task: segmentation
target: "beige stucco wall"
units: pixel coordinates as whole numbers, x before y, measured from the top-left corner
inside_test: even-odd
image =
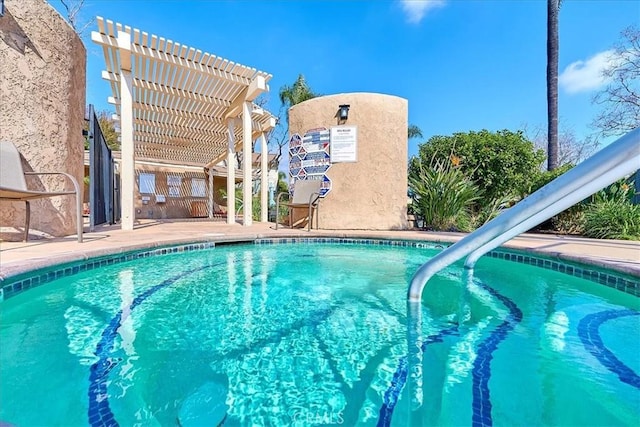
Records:
[[[290,132],[302,135],[308,130],[320,127],[330,128],[338,125],[337,118],[338,105],[350,104],[348,120],[340,124],[357,126],[357,163],[333,163],[327,174],[332,182],[332,189],[322,201],[319,210],[320,228],[385,230],[407,228],[407,200],[408,100],[399,97],[374,93],[346,93],[315,98],[296,105],[289,109]]]
[[[24,169],[42,172],[57,172],[62,171],[72,174],[81,184],[83,179],[83,138],[82,133],[85,105],[86,50],[82,42],[75,32],[57,12],[44,0],[5,0],[5,14],[0,21],[0,140],[12,141],[25,158]],[[75,200],[73,196],[66,196],[31,201],[31,230],[37,230],[56,236],[75,234],[76,230]],[[24,227],[24,203],[0,201],[0,226],[5,227]],[[27,183],[41,189],[54,190],[65,184],[69,190],[73,187],[67,180],[44,179]]]

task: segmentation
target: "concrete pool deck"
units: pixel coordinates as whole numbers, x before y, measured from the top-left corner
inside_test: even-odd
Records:
[[[464,237],[465,233],[447,233],[412,230],[397,231],[331,230],[306,230],[282,228],[275,230],[273,223],[255,223],[251,227],[206,220],[142,220],[137,222],[133,231],[122,231],[119,225],[97,227],[94,231],[84,233],[84,243],[78,243],[75,237],[36,239],[24,242],[0,241],[0,280],[5,280],[15,275],[58,264],[100,256],[166,245],[196,242],[214,242],[247,241],[263,238],[307,238],[324,237],[416,240],[452,243]],[[599,240],[576,237],[525,233],[511,240],[502,247],[517,249],[606,268],[640,277],[640,242],[612,240]]]

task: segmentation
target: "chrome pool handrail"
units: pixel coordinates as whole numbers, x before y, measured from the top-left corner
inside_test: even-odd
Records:
[[[616,181],[638,170],[640,166],[640,127],[621,137],[578,165],[541,188],[498,216],[423,264],[413,276],[408,291],[408,299],[412,302],[419,302],[427,282],[433,275],[467,255],[466,267],[472,268],[479,257],[519,234],[541,223]]]

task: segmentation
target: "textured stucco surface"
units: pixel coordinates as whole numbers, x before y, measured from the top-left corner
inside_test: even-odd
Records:
[[[308,130],[320,127],[330,128],[338,125],[336,114],[340,104],[350,104],[348,120],[340,124],[357,126],[357,163],[333,163],[327,174],[332,182],[332,189],[322,201],[319,210],[320,227],[334,229],[387,230],[407,228],[407,210],[408,100],[399,97],[373,93],[345,93],[315,98],[296,105],[289,110],[290,132],[302,135]]]
[[[0,18],[0,140],[12,141],[24,157],[23,164],[26,171],[49,172],[66,172],[76,177],[82,188],[83,174],[83,142],[82,129],[84,117],[85,101],[86,50],[81,40],[61,16],[44,0],[5,0],[5,16]],[[31,201],[31,230],[37,230],[55,236],[75,234],[76,228],[75,199],[72,195]],[[22,228],[24,223],[24,203],[0,201],[0,226]],[[73,188],[69,180],[44,177],[27,182],[34,189],[56,190]]]

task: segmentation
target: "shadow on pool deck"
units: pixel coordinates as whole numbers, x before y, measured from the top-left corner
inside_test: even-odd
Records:
[[[93,232],[84,233],[85,243],[78,243],[74,236],[59,238],[40,238],[24,242],[0,241],[0,279],[47,266],[104,255],[169,244],[212,241],[251,241],[258,238],[303,237],[369,238],[419,240],[435,242],[454,242],[467,235],[463,233],[441,233],[411,230],[398,231],[354,230],[307,230],[280,228],[276,231],[273,223],[255,223],[247,228],[241,225],[205,219],[181,220],[138,220],[133,231],[122,231],[119,225],[98,226]],[[523,234],[509,241],[504,247],[526,250],[560,258],[608,268],[640,277],[640,242],[609,240],[599,240],[577,237],[536,234]]]

